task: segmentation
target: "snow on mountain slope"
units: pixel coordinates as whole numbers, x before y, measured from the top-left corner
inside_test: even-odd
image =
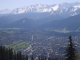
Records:
[[[75,11],[80,8],[80,4],[75,6],[74,5],[74,10],[72,11]]]
[[[4,13],[7,14],[17,14],[30,12],[41,13],[46,12],[50,12],[52,14],[64,15],[66,15],[64,14],[73,16],[79,14],[80,12],[79,13],[80,7],[80,3],[76,2],[77,3],[67,3],[57,4],[49,5],[45,4],[41,4],[31,5],[19,8],[17,8],[11,11]]]
[[[58,10],[59,6],[58,4],[56,5],[53,7],[52,6],[53,11],[54,11]]]
[[[0,10],[0,14],[4,14],[8,11],[11,11],[8,9],[3,9],[5,10]]]

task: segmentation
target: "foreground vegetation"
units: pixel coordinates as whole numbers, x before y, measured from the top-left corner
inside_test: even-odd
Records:
[[[64,57],[66,58],[63,58],[59,57],[61,58],[56,57],[58,58],[54,57],[54,58],[43,56],[39,56],[36,58],[35,59],[34,55],[28,56],[29,55],[24,55],[20,52],[22,51],[17,51],[11,49],[13,48],[5,48],[4,46],[0,46],[0,60],[38,60],[36,59],[41,60],[48,60],[46,59],[51,60],[78,60],[79,58],[78,59],[76,55],[77,51],[75,48],[75,46],[72,41],[72,37],[70,35],[69,37],[69,43],[67,47],[65,52],[65,56]]]

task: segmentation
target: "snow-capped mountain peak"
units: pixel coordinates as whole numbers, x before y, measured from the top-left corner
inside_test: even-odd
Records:
[[[52,8],[55,12],[59,7],[59,5],[58,4],[54,6]]]
[[[75,6],[73,7],[75,8],[80,8],[80,4]]]
[[[65,15],[63,14],[68,15],[72,15],[79,14],[80,12],[79,13],[80,7],[80,3],[63,3],[59,4],[55,4],[51,5],[43,4],[39,4],[26,6],[19,8],[17,8],[11,11],[5,13],[8,14],[17,14],[31,12],[39,13],[50,12],[52,14]]]

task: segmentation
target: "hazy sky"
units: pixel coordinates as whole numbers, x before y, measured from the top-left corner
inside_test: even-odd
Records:
[[[12,9],[25,6],[29,5],[40,4],[50,4],[48,5],[54,4],[66,2],[71,3],[76,2],[80,2],[80,0],[0,0],[0,10],[8,8],[6,9]]]

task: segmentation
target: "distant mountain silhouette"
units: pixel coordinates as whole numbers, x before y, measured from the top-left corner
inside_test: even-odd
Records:
[[[1,28],[8,24],[12,22],[12,19],[9,18],[5,16],[1,17],[0,18],[0,28]]]
[[[42,19],[47,17],[50,16],[50,13],[46,12],[44,13],[28,13],[16,14],[0,14],[0,17],[5,16],[9,18],[13,19],[13,21],[16,21],[24,18],[28,18],[34,20]]]
[[[65,17],[63,17],[59,15],[51,15],[47,17],[46,18],[40,19],[36,21],[39,25],[43,24],[56,20],[60,20],[64,18]]]
[[[8,28],[21,28],[34,29],[32,28],[41,29],[46,29],[50,30],[53,29],[51,30],[58,29],[63,29],[72,30],[76,30],[80,28],[80,15],[73,16],[68,18],[63,19],[63,17],[57,15],[56,17],[56,15],[54,16],[53,15],[46,17],[47,18],[37,20],[33,20],[28,18],[23,18],[13,22],[14,19],[11,19],[11,16],[10,18],[8,17],[2,16],[4,17],[0,17],[0,28],[5,28],[3,27]]]
[[[26,18],[22,18],[24,19],[21,19],[12,23],[9,24],[5,27],[10,28],[34,28],[36,23],[34,22],[36,21]]]
[[[37,28],[41,29],[65,29],[63,28],[70,30],[77,30],[80,26],[80,15],[75,15],[77,16],[73,16],[65,19],[52,21],[48,23],[42,25]]]

